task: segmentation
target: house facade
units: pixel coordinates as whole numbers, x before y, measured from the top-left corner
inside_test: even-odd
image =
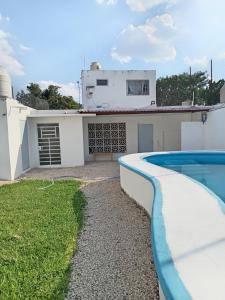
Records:
[[[121,108],[130,109],[139,109],[145,107],[156,107],[156,70],[102,70],[100,64],[95,62],[90,65],[90,70],[84,70],[81,72],[82,94],[82,101],[84,109],[106,109],[108,110]]]
[[[31,168],[68,167],[83,165],[86,161],[115,159],[126,154],[139,152],[181,150],[181,130],[183,122],[201,122],[203,113],[210,108],[195,106],[163,107],[156,107],[155,84],[155,71],[105,71],[96,69],[82,72],[83,103],[85,108],[79,111],[73,110],[35,110],[22,105],[10,96],[9,84],[5,75],[0,79],[0,179],[13,180]],[[91,100],[87,94],[91,88],[95,100]],[[8,89],[4,83],[8,82]],[[137,94],[131,96],[129,93]]]

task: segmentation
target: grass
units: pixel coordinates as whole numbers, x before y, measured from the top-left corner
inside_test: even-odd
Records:
[[[0,187],[0,299],[24,299],[64,299],[66,293],[69,280],[71,258],[76,249],[78,234],[83,224],[84,218],[85,198],[83,194],[79,189],[80,185],[77,181],[58,181],[51,187],[42,191],[38,188],[49,185],[50,181],[30,180]]]

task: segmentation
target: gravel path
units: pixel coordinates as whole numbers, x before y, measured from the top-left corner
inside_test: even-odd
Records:
[[[73,267],[67,300],[74,299],[144,299],[158,299],[158,287],[150,250],[149,239],[149,219],[145,212],[141,209],[122,192],[120,188],[119,180],[107,180],[107,181],[89,184],[83,189],[88,199],[87,214],[87,219],[85,227],[79,241],[79,249],[72,260]]]
[[[58,176],[75,176],[83,179],[90,180],[88,184],[82,188],[88,200],[86,215],[86,223],[79,239],[78,244],[78,251],[76,252],[72,262],[72,271],[68,294],[66,300],[101,300],[109,299],[122,300],[136,300],[159,299],[158,294],[158,286],[150,249],[149,238],[149,219],[145,212],[134,203],[126,194],[121,191],[119,180],[119,167],[115,162],[95,162],[93,163],[88,163],[83,167],[52,169],[34,169],[25,174],[26,178],[34,178],[47,179]],[[112,177],[114,178],[102,181],[93,181],[103,177]]]

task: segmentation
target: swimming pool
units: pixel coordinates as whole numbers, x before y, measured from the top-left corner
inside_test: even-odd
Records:
[[[151,218],[151,232],[153,256],[162,291],[160,299],[175,300],[185,300],[196,299],[200,300],[225,299],[225,289],[224,285],[225,271],[225,181],[225,152],[220,151],[208,152],[199,152],[175,152],[132,154],[120,158],[120,180],[122,189],[141,206],[147,211]]]
[[[213,153],[184,153],[180,153],[164,154],[159,155],[151,156],[144,158],[146,161],[162,167],[170,169],[190,177],[204,185],[214,192],[218,196],[225,202],[225,155],[220,153],[217,154]]]

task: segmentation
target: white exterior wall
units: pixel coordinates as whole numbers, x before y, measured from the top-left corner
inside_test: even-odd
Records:
[[[61,163],[60,167],[70,167],[82,165],[84,164],[83,128],[82,115],[72,116],[52,116],[57,113],[54,111],[47,111],[51,116],[41,117],[39,116],[45,112],[35,111],[27,107],[20,104],[15,100],[11,99],[0,99],[0,179],[6,180],[13,180],[18,177],[24,172],[23,168],[21,147],[23,138],[23,133],[21,129],[21,121],[27,121],[28,127],[29,159],[30,168],[39,167],[39,156],[38,147],[37,126],[38,123],[59,123],[60,135],[61,159]],[[29,117],[31,112],[37,114],[37,117]],[[58,113],[62,113],[62,111],[58,111]]]
[[[204,149],[204,124],[201,122],[182,122],[181,133],[181,150],[185,151],[192,150],[200,150]]]
[[[20,104],[16,100],[10,99],[5,100],[0,100],[0,119],[1,123],[0,130],[0,141],[1,145],[0,156],[0,178],[7,180],[12,180],[19,176],[23,171],[21,149],[22,137],[23,133],[21,131],[20,121],[26,120],[28,114],[30,113],[31,109]]]
[[[93,155],[89,155],[88,140],[88,123],[101,123],[122,122],[126,122],[126,130],[127,152],[122,154],[113,154],[113,159],[117,159],[119,156],[138,152],[138,124],[153,124],[153,151],[160,151],[181,150],[181,125],[183,121],[199,121],[202,114],[198,113],[193,114],[191,113],[164,113],[160,114],[155,114],[139,115],[117,115],[97,116],[94,118],[90,117],[86,117],[83,119],[84,135],[84,147],[85,161],[93,160]]]
[[[7,114],[6,102],[1,100],[0,101],[0,179],[6,179],[11,180],[10,163],[9,149],[8,138],[8,129],[7,118],[6,114]]]
[[[219,109],[213,110],[208,113],[208,117],[206,122],[205,125],[205,134],[204,132],[205,138],[205,149],[221,150],[225,150],[225,107]]]
[[[82,83],[82,99],[83,105],[85,109],[96,109],[97,106],[101,106],[108,109],[119,108],[141,108],[149,106],[157,106],[151,102],[153,101],[156,103],[156,72],[152,70],[140,71],[120,71],[98,70],[90,70],[86,71],[82,71],[81,77]],[[149,95],[127,96],[127,85],[126,80],[149,80]],[[96,79],[108,79],[108,86],[96,86]],[[86,87],[89,86],[94,86],[93,91],[93,95],[89,97]]]
[[[61,163],[60,167],[70,167],[79,166],[84,164],[84,157],[83,134],[83,127],[82,116],[73,117],[71,116],[62,117],[35,117],[29,118],[29,144],[30,160],[30,164],[31,168],[40,167],[39,159],[38,144],[37,128],[37,124],[55,123],[59,123],[60,138],[61,158]],[[47,167],[53,167],[51,166],[44,166]]]

